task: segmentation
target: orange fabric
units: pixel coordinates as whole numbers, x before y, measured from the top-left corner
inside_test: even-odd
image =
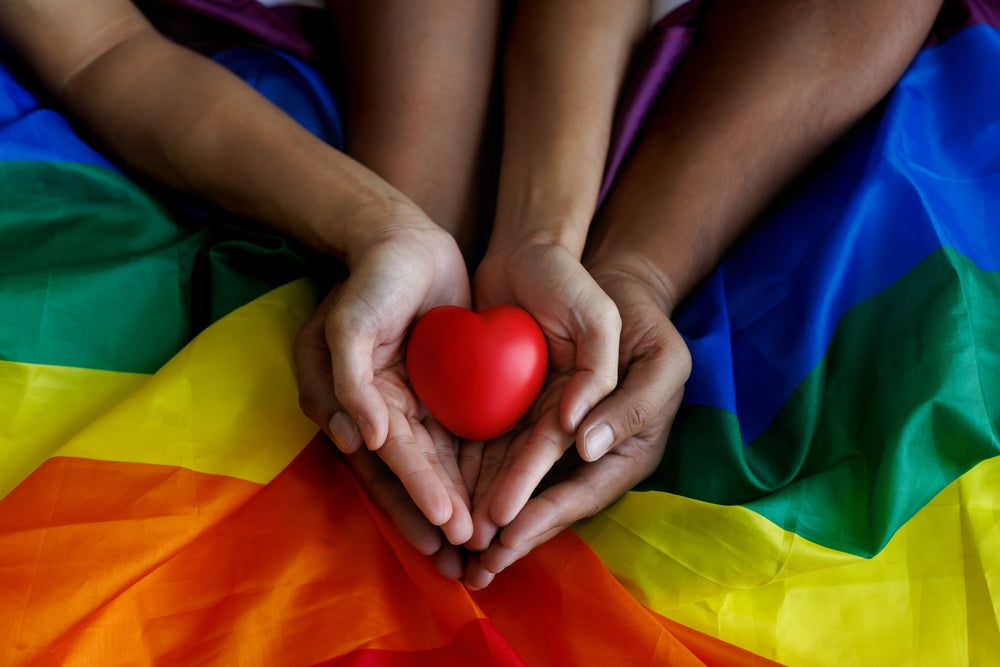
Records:
[[[471,596],[461,585],[438,576],[428,559],[410,548],[380,511],[376,510],[326,444],[316,439],[277,479],[266,485],[169,466],[60,457],[48,460],[0,503],[0,664],[103,664],[311,664],[332,660],[338,664],[521,664],[702,664],[659,620],[627,594],[577,536],[567,532],[513,566],[489,588]]]
[[[587,545],[571,531],[565,531],[500,574],[489,587],[475,593],[474,598],[493,623],[501,629],[505,638],[520,649],[531,665],[664,665],[679,666],[704,664],[659,622],[659,618],[640,605],[611,575]]]
[[[777,662],[693,629],[650,611],[653,616],[707,666],[742,665],[746,667],[780,667],[781,663]]]

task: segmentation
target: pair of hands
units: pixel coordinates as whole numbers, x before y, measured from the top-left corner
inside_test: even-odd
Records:
[[[568,251],[555,244],[537,243],[490,251],[476,272],[476,307],[512,302],[528,310],[540,324],[549,343],[550,369],[543,391],[529,415],[512,431],[488,443],[461,443],[429,416],[409,387],[404,370],[405,337],[412,321],[435,305],[471,306],[467,267],[451,237],[439,229],[399,229],[359,254],[348,277],[325,298],[297,337],[295,349],[302,409],[332,438],[374,502],[385,510],[412,546],[431,557],[444,576],[463,579],[471,589],[486,587],[497,573],[574,522],[602,510],[653,471],[660,460],[690,367],[689,352],[668,318],[669,306],[653,281],[629,257],[611,257],[591,265],[589,271]]]

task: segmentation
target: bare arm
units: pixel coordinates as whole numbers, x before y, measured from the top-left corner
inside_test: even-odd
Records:
[[[627,261],[654,280],[668,310],[691,291],[768,202],[890,90],[925,39],[941,4],[940,0],[828,2],[767,0],[760,2],[719,1],[713,4],[701,33],[662,98],[641,141],[602,212],[590,252],[592,262],[599,264],[612,257],[633,256]]]
[[[425,415],[398,373],[406,331],[415,317],[436,305],[470,303],[466,265],[452,236],[435,224],[408,198],[364,166],[320,141],[227,70],[159,35],[129,0],[4,0],[0,5],[0,32],[38,76],[42,84],[119,157],[138,170],[170,186],[200,195],[234,212],[266,223],[346,262],[351,274],[320,306],[297,345],[301,403],[307,415],[324,415],[320,425],[347,447],[363,438],[397,472],[423,515],[460,541],[471,529],[471,518],[463,492],[453,483],[438,456],[439,446],[424,426]]]
[[[550,364],[545,386],[529,417],[518,429],[486,445],[474,499],[474,534],[469,546],[474,549],[486,548],[498,528],[512,520],[551,467],[576,440],[580,421],[617,385],[618,347],[621,323],[616,306],[585,270],[580,259],[596,203],[606,157],[616,103],[634,49],[649,27],[649,1],[645,0],[611,3],[600,0],[535,0],[519,3],[504,54],[504,137],[496,216],[487,252],[475,275],[474,290],[477,308],[512,302],[526,309],[539,322],[548,342]]]
[[[506,50],[504,77],[504,144],[497,210],[491,245],[497,248],[529,238],[556,242],[580,257],[595,206],[608,147],[615,106],[635,47],[649,27],[649,0],[608,3],[604,0],[545,0],[519,3]]]
[[[371,0],[361,3],[354,0],[328,0],[344,66],[347,88],[347,153],[380,175],[422,208],[431,219],[451,233],[469,258],[477,248],[484,209],[484,175],[484,162],[495,158],[496,149],[487,131],[499,40],[501,3],[494,0]]]
[[[666,89],[637,148],[598,217],[584,259],[597,283],[612,297],[622,316],[621,357],[622,379],[618,389],[591,411],[579,428],[585,439],[600,432],[598,460],[577,465],[566,481],[552,485],[531,499],[466,573],[466,580],[473,589],[487,585],[495,574],[573,522],[600,511],[650,473],[659,462],[692,363],[688,350],[669,318],[675,305],[698,284],[767,204],[807,166],[889,91],[927,36],[941,0],[829,2],[771,0],[749,3],[736,0],[714,2],[701,35]]]
[[[345,259],[389,225],[407,205],[405,198],[360,164],[324,144],[221,66],[160,36],[128,0],[6,0],[0,4],[0,30],[49,91],[115,153],[135,169],[177,189],[198,194],[236,212],[282,230],[323,251]],[[370,224],[357,224],[359,216]]]

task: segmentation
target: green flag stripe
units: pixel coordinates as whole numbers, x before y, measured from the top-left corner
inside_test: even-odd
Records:
[[[683,406],[676,420],[664,462],[645,488],[668,491],[715,503],[745,505],[790,531],[831,548],[863,556],[876,554],[903,523],[945,486],[979,462],[1000,453],[997,436],[1000,377],[1000,273],[984,271],[949,248],[936,251],[899,281],[845,314],[822,361],[800,385],[762,435],[743,447],[736,415],[716,408]]]
[[[0,162],[3,199],[0,209],[0,360],[145,373],[154,372],[200,329],[235,308],[305,272],[302,256],[274,233],[179,222],[125,175],[98,166],[69,163],[29,162]]]

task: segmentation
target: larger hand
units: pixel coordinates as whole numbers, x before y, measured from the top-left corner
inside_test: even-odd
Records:
[[[404,340],[412,320],[433,307],[446,304],[468,306],[470,299],[468,276],[463,259],[452,237],[415,211],[411,217],[385,230],[352,259],[349,278],[330,292],[296,338],[295,355],[299,376],[300,403],[304,412],[321,426],[343,453],[355,452],[363,442],[376,451],[403,484],[413,500],[430,522],[443,528],[450,541],[462,544],[472,531],[468,494],[457,467],[457,441],[428,416],[407,383],[404,367]]]
[[[609,435],[601,439],[610,450],[592,452],[599,460],[586,463],[569,450],[560,463],[559,477],[549,486],[533,497],[481,555],[467,564],[465,579],[469,588],[480,588],[490,583],[496,574],[540,544],[578,520],[595,514],[609,505],[653,471],[662,458],[668,432],[679,405],[691,365],[690,353],[667,315],[671,308],[658,286],[648,280],[641,270],[635,270],[624,263],[594,267],[591,274],[619,308],[623,324],[621,343],[622,385],[587,416],[580,428],[585,434],[594,429],[608,429]],[[500,462],[488,455],[483,462],[511,466],[518,460],[508,457]],[[503,473],[484,469],[481,478]]]

